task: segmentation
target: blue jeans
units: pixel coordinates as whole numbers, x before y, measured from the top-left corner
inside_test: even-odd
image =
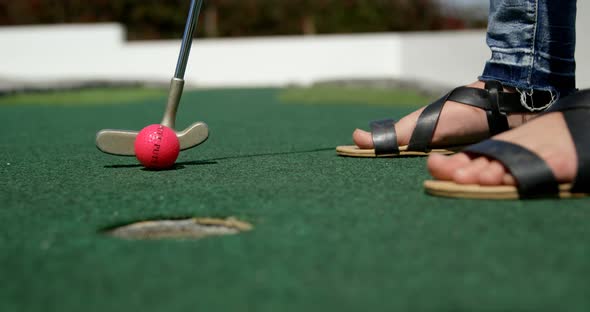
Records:
[[[506,85],[517,88],[523,97],[523,104],[528,95],[532,98],[535,91],[549,93],[550,103],[536,103],[534,107],[541,109],[540,105],[547,106],[559,98],[570,94],[576,91],[575,78],[575,61],[574,57],[575,47],[576,0],[490,0],[489,24],[487,34],[487,43],[492,52],[491,59],[487,62],[480,80],[498,80]]]

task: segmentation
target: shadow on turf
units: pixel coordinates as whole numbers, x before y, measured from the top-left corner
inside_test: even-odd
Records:
[[[333,151],[335,147],[331,147],[327,148],[321,148],[301,151],[281,152],[268,153],[252,154],[247,155],[229,156],[205,160],[202,162],[215,162],[220,160],[237,159],[250,158],[270,156],[279,156],[284,155],[301,154],[318,152],[329,151]]]
[[[142,164],[131,164],[111,165],[107,165],[103,168],[112,169],[135,168],[143,168],[142,170],[145,171],[172,171],[185,169],[185,166],[208,165],[217,164],[217,162],[215,161],[209,161],[205,160],[207,161],[195,161],[181,162],[177,163],[172,167],[168,169],[162,170],[153,170],[145,168],[144,169]]]
[[[233,159],[239,159],[260,157],[271,156],[276,156],[298,154],[312,153],[317,152],[332,151],[334,150],[333,146],[328,148],[322,148],[300,151],[266,153],[254,154],[222,157],[205,160],[189,161],[176,163],[172,168],[164,170],[162,171],[169,171],[180,170],[185,169],[185,165],[186,166],[211,165],[219,163],[217,161]],[[113,169],[132,168],[140,168],[144,167],[140,164],[122,164],[120,165],[107,165],[103,168]],[[141,170],[148,171],[155,171],[145,168]]]

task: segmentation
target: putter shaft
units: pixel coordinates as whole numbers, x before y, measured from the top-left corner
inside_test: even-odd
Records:
[[[177,111],[179,106],[181,97],[183,92],[184,86],[185,81],[180,78],[173,78],[171,81],[169,93],[166,107],[163,118],[161,124],[175,130],[175,124]]]
[[[174,78],[184,79],[185,74],[188,61],[192,45],[192,42],[196,28],[203,1],[204,0],[191,0],[191,4],[189,14],[187,20],[183,37],[175,74]]]

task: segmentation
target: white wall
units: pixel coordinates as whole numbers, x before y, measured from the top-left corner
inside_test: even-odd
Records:
[[[113,68],[112,64],[104,65],[110,60],[117,60],[125,48],[123,29],[118,25],[112,24],[104,25],[80,25],[46,26],[6,27],[0,29],[0,78],[32,80],[63,79],[83,77],[91,78],[102,75],[106,76]]]
[[[459,32],[389,33],[383,34],[227,39],[195,39],[186,78],[188,84],[206,87],[231,86],[281,86],[289,84],[309,84],[318,80],[352,78],[398,78],[424,81],[451,87],[471,82],[481,73],[485,60],[491,55],[485,44],[485,31],[461,31]],[[167,82],[173,74],[180,45],[180,40],[140,42],[125,42],[123,28],[116,24],[94,25],[27,26],[0,28],[0,80],[43,81],[66,80],[133,80],[157,82]],[[584,35],[590,24],[590,6],[589,1],[578,1],[578,87],[590,87],[590,46],[590,41]]]
[[[193,45],[186,76],[187,83],[202,86],[279,86],[289,84],[307,84],[320,80],[346,77],[365,78],[401,76],[399,36],[394,34],[373,34],[369,35],[258,38],[248,39],[196,39]],[[124,30],[117,24],[96,25],[25,26],[0,28],[0,79],[7,80],[37,81],[78,79],[83,80],[105,79],[114,80],[134,80],[160,82],[167,82],[174,73],[180,45],[180,40],[139,42],[128,43],[123,40]]]
[[[393,35],[366,35],[360,36],[285,37],[242,39],[197,40],[192,49],[187,71],[187,82],[203,86],[247,86],[299,84],[307,84],[320,80],[347,77],[388,77],[401,75],[400,68],[399,40],[392,40]],[[122,59],[126,60],[117,74],[131,77],[139,75],[146,78],[169,79],[173,73],[179,48],[179,42],[164,42],[158,43],[144,42],[128,44]]]
[[[485,41],[486,31],[480,30],[478,31],[429,32],[408,34],[401,37],[402,57],[402,69],[403,77],[415,80],[428,82],[443,86],[454,87],[474,82],[482,72],[486,61],[492,55]]]
[[[577,44],[576,51],[577,73],[577,83],[579,88],[590,88],[590,38],[587,33],[590,29],[590,1],[586,0],[580,0],[576,2],[578,7],[577,26]]]

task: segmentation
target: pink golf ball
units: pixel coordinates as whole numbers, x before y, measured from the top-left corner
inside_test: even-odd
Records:
[[[158,124],[153,124],[142,129],[137,136],[135,141],[134,148],[136,157],[143,166],[150,169],[166,169],[173,166],[179,154],[180,148],[180,144],[175,132],[171,129],[165,126]]]

